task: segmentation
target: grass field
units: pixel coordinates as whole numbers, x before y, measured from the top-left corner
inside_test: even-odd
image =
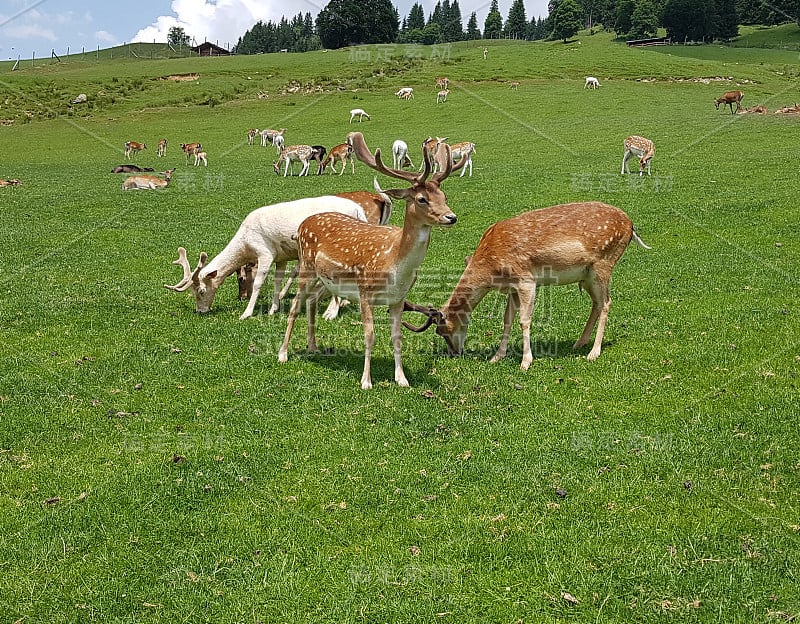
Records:
[[[294,55],[141,61],[73,62],[4,74],[0,131],[0,178],[21,178],[22,186],[0,188],[2,280],[0,321],[0,622],[781,622],[800,617],[800,434],[798,430],[798,279],[796,117],[735,115],[713,109],[713,98],[734,87],[746,91],[744,105],[784,106],[798,101],[797,52],[691,47],[633,51],[603,35],[583,36],[571,44],[491,42],[484,62],[481,42],[434,49],[393,46]],[[418,161],[420,140],[433,135],[477,142],[474,177],[451,177],[442,184],[459,223],[435,233],[411,299],[442,305],[484,230],[497,220],[554,203],[598,199],[625,209],[652,250],[631,246],[615,270],[610,318],[602,356],[592,364],[571,348],[589,313],[589,298],[575,287],[540,289],[535,317],[533,365],[522,373],[518,326],[506,361],[488,363],[500,338],[504,300],[488,295],[472,318],[464,358],[446,358],[436,335],[404,334],[404,360],[411,389],[394,385],[388,319],[378,310],[372,391],[360,391],[364,334],[354,305],[335,321],[318,321],[321,354],[304,354],[304,326],[297,325],[288,364],[276,363],[286,313],[241,321],[234,283],[222,286],[210,315],[196,316],[191,298],[162,288],[181,276],[171,262],[182,244],[194,265],[201,251],[218,254],[249,211],[270,202],[372,187],[373,172],[359,163],[355,175],[281,178],[272,173],[273,150],[245,145],[248,127],[287,127],[287,142],[336,145],[357,125],[373,150],[403,137]],[[129,139],[148,143],[137,164],[177,170],[171,186],[162,192],[121,192],[122,176],[109,173]],[[621,177],[622,139],[640,133],[657,145],[651,178]],[[185,166],[177,144],[202,140],[210,159],[208,169]],[[433,78],[447,74],[453,82],[447,104],[436,105]],[[350,126],[348,110],[357,106],[369,110],[373,120]],[[89,94],[90,108],[70,108],[66,102],[80,91]],[[403,103],[392,95],[401,86],[415,87],[415,100]],[[155,145],[163,135],[171,141],[167,158],[156,159]],[[152,79],[199,72],[197,82]],[[583,90],[584,75],[600,78],[599,91]],[[399,201],[392,222],[403,223]]]

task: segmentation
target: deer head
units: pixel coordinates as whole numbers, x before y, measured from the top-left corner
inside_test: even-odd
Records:
[[[352,147],[356,158],[369,167],[387,176],[406,181],[411,187],[384,190],[380,191],[396,199],[405,199],[407,203],[407,215],[415,217],[431,225],[451,225],[456,222],[456,216],[447,205],[446,197],[439,186],[452,172],[456,171],[465,164],[464,159],[454,166],[449,156],[449,145],[447,149],[448,159],[447,165],[443,170],[431,175],[432,165],[432,156],[423,149],[424,168],[423,172],[413,172],[387,167],[382,161],[380,148],[376,149],[374,156],[369,150],[360,131],[348,134],[347,141]]]
[[[195,297],[196,307],[196,313],[207,313],[210,309],[218,286],[214,281],[218,271],[213,271],[201,276],[202,270],[206,263],[208,257],[206,252],[201,253],[197,267],[192,271],[189,264],[185,248],[179,246],[178,250],[179,258],[172,263],[182,267],[184,275],[182,280],[174,285],[164,284],[165,288],[178,292],[183,292],[190,289]]]

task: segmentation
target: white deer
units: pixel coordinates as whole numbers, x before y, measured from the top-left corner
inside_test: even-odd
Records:
[[[392,146],[393,162],[393,169],[402,169],[407,166],[414,167],[408,154],[408,144],[404,141],[399,139],[394,141]]]
[[[585,82],[584,89],[588,88],[593,89],[598,89],[600,86],[599,80],[596,77],[588,76],[585,78]]]
[[[635,232],[631,221],[621,209],[599,202],[587,202],[560,205],[528,212],[494,224],[485,232],[460,279],[442,310],[406,303],[406,310],[424,313],[428,318],[421,328],[405,323],[406,327],[415,331],[423,331],[435,323],[437,334],[444,339],[451,355],[463,353],[467,329],[474,310],[487,293],[493,290],[508,293],[503,333],[498,349],[491,361],[495,363],[506,356],[511,326],[518,310],[523,337],[522,370],[527,370],[532,362],[530,329],[536,291],[539,286],[576,283],[591,296],[592,308],[583,332],[572,348],[580,348],[588,344],[593,330],[597,327],[595,338],[587,359],[593,362],[600,354],[610,306],[610,281],[614,267],[632,240],[649,249]]]
[[[365,116],[369,121],[370,115],[366,111],[360,108],[350,110],[350,123],[352,123],[355,117],[358,116],[358,120],[360,123]]]
[[[188,261],[185,248],[178,248],[179,258],[174,263],[183,267],[183,279],[175,285],[164,284],[166,288],[179,292],[191,290],[195,298],[196,312],[205,313],[210,310],[217,290],[227,277],[248,264],[258,264],[252,283],[252,293],[246,309],[240,318],[245,319],[253,315],[260,290],[272,264],[276,265],[273,300],[268,314],[272,314],[279,309],[279,295],[287,262],[298,259],[296,236],[298,228],[307,217],[322,212],[336,212],[347,215],[355,220],[366,221],[364,209],[355,201],[337,196],[322,196],[280,203],[255,209],[246,217],[229,243],[215,258],[206,264],[207,254],[202,252],[197,267],[192,271]]]

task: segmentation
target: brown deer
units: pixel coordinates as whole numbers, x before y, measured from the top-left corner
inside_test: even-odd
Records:
[[[649,249],[635,232],[631,221],[621,209],[599,202],[585,202],[560,205],[528,212],[494,224],[485,232],[458,283],[441,311],[406,302],[405,310],[425,313],[429,317],[420,328],[404,322],[406,327],[415,331],[423,331],[435,323],[436,333],[444,339],[451,355],[459,355],[463,352],[466,334],[473,311],[488,292],[492,290],[508,293],[503,334],[498,350],[490,361],[496,362],[506,356],[511,325],[519,309],[523,341],[522,370],[527,370],[532,362],[530,328],[536,290],[538,286],[578,283],[581,288],[588,291],[592,301],[591,313],[583,331],[573,348],[579,348],[588,344],[592,332],[597,325],[594,344],[586,359],[592,361],[599,357],[611,302],[609,291],[612,270],[632,240]]]
[[[716,110],[719,110],[720,105],[724,106],[726,104],[730,106],[731,114],[734,114],[733,105],[735,103],[737,107],[735,112],[741,111],[741,102],[744,96],[743,91],[731,91],[723,94],[720,98],[716,98],[714,101]]]
[[[315,332],[316,299],[325,287],[337,296],[359,301],[365,341],[364,367],[361,382],[362,389],[370,389],[372,385],[370,370],[371,354],[374,342],[374,306],[389,305],[395,368],[394,377],[397,384],[406,388],[409,384],[402,366],[401,349],[401,318],[405,297],[415,282],[417,271],[426,255],[433,226],[452,226],[457,220],[440,185],[462,162],[455,166],[449,161],[444,171],[431,175],[431,155],[424,154],[425,168],[422,174],[386,167],[382,162],[380,149],[370,154],[361,132],[348,135],[357,158],[369,167],[385,175],[408,182],[410,187],[383,191],[389,196],[406,201],[404,227],[371,225],[330,213],[311,216],[302,223],[298,231],[298,240],[300,260],[298,291],[290,309],[285,337],[278,353],[278,362],[286,362],[293,328],[301,306],[307,299],[308,351],[317,351]],[[322,286],[312,292],[320,281]]]
[[[623,140],[624,152],[621,174],[630,173],[628,162],[632,155],[639,157],[640,171],[640,177],[647,169],[647,174],[651,175],[651,162],[655,152],[654,143],[649,139],[636,135],[632,135]]]
[[[146,149],[146,144],[133,141],[125,141],[125,155],[126,159],[130,159],[134,155],[143,150]]]

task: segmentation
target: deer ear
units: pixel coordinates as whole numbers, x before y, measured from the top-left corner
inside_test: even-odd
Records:
[[[413,188],[409,187],[410,188],[398,189],[385,189],[381,191],[386,194],[395,199],[407,199],[413,196]]]
[[[206,279],[214,279],[217,275],[217,270],[214,270],[206,275],[205,278]]]

